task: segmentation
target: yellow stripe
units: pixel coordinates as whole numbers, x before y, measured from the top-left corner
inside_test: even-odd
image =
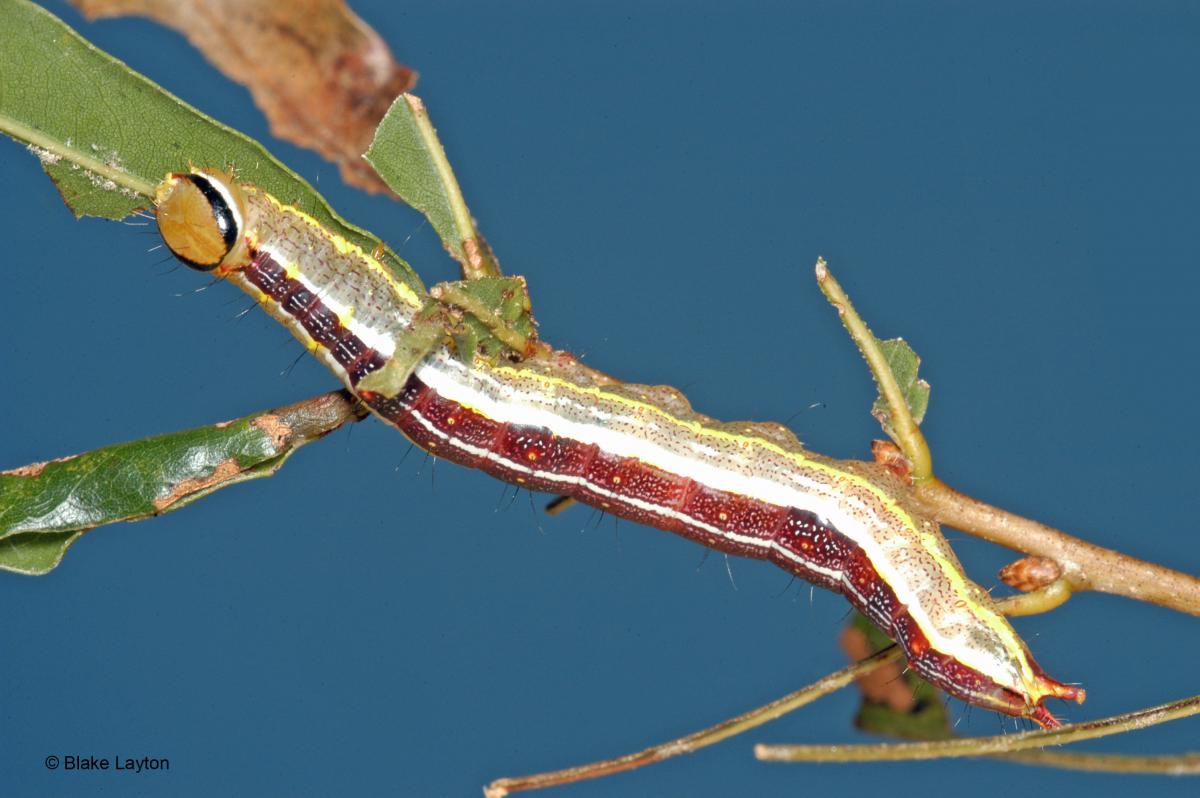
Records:
[[[334,247],[340,254],[355,256],[362,259],[366,266],[383,277],[395,293],[404,303],[416,308],[421,308],[421,300],[413,289],[395,277],[391,270],[356,244],[329,230],[311,216],[294,206],[285,204],[267,192],[258,191],[259,194],[269,200],[281,212],[293,215],[302,220],[316,231]],[[258,190],[251,187],[246,187],[250,190]]]

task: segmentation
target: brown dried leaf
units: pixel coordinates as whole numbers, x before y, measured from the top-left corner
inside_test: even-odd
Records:
[[[267,0],[74,0],[75,5],[91,19],[132,14],[147,16],[180,32],[227,76],[248,87],[255,101],[268,119],[273,135],[315,150],[339,165],[344,181],[375,193],[389,190],[361,157],[370,145],[374,130],[395,98],[416,84],[416,72],[395,62],[385,42],[340,0],[292,0],[284,4]]]
[[[904,666],[899,662],[892,662],[856,679],[865,701],[888,706],[894,712],[911,712],[916,706],[917,700],[911,685],[903,678]],[[839,637],[839,645],[851,660],[855,662],[865,659],[874,653],[876,648],[863,630],[851,625],[843,629]]]
[[[912,485],[911,464],[902,451],[894,442],[875,439],[871,443],[871,449],[875,462],[885,467],[908,485]]]

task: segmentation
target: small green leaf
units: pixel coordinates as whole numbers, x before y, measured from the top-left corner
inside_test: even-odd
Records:
[[[204,115],[86,41],[49,12],[25,0],[0,0],[0,131],[28,144],[42,162],[74,214],[119,218],[148,205],[154,189],[168,172],[189,170],[190,166],[218,168],[235,167],[238,180],[256,185],[307,212],[325,226],[368,251],[380,250],[387,265],[417,292],[424,288],[409,266],[372,235],[340,219],[310,185],[271,156],[260,144]]]
[[[463,294],[474,300],[466,309],[463,328],[455,334],[456,347],[462,357],[469,358],[478,353],[494,361],[512,349],[520,354],[524,351],[512,345],[514,338],[504,333],[514,333],[527,341],[536,339],[536,325],[531,314],[531,305],[525,280],[521,277],[485,278],[439,285],[442,289],[452,285],[458,291],[453,295],[461,300]]]
[[[450,254],[462,264],[464,278],[469,279],[500,275],[499,267],[492,252],[477,230],[454,175],[422,101],[414,95],[404,94],[397,98],[376,130],[375,137],[364,157],[393,191],[427,217]]]
[[[45,573],[56,566],[69,546],[85,531],[111,522],[136,520],[176,510],[210,493],[236,483],[272,475],[297,448],[362,415],[359,406],[339,391],[297,404],[219,424],[101,448],[83,454],[0,473],[0,568],[33,575]]]
[[[908,344],[901,337],[878,342],[888,364],[901,390],[914,422],[920,425],[927,410],[931,387],[925,380],[917,378],[920,359]],[[880,423],[887,434],[896,442],[901,443],[891,424],[891,414],[884,396],[879,396],[874,403],[871,413]]]

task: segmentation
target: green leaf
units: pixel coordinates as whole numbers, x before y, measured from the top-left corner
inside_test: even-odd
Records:
[[[375,137],[364,157],[393,191],[427,217],[450,254],[462,264],[464,277],[468,279],[500,275],[500,270],[493,253],[478,232],[424,105],[418,97],[403,93],[393,104],[376,130]]]
[[[204,115],[97,48],[47,11],[24,0],[0,0],[0,131],[29,144],[75,214],[118,219],[149,205],[153,190],[168,172],[188,170],[191,166],[223,169],[233,165],[240,181],[252,183],[307,212],[325,226],[368,251],[381,251],[388,266],[417,292],[424,288],[409,266],[372,235],[340,219],[310,185],[271,156],[260,144]]]
[[[296,449],[363,415],[360,406],[341,392],[333,392],[307,401],[228,422],[106,447],[71,457],[0,473],[0,568],[37,576],[56,567],[68,547],[87,530],[113,522],[136,520],[176,510],[212,492],[236,483],[272,475]]]
[[[927,410],[931,386],[924,380],[918,378],[920,359],[908,344],[901,337],[878,342],[888,364],[901,390],[914,422],[920,424]],[[891,414],[886,401],[881,394],[874,402],[871,413],[880,423],[887,434],[896,442],[901,442],[891,424]]]

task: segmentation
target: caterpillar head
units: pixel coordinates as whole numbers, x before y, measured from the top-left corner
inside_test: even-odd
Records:
[[[173,254],[189,267],[203,271],[211,271],[237,262],[245,255],[244,231],[246,216],[246,201],[243,193],[229,174],[210,170],[194,170],[190,172],[169,174],[158,187],[155,196],[156,216],[159,229],[164,241]]]

